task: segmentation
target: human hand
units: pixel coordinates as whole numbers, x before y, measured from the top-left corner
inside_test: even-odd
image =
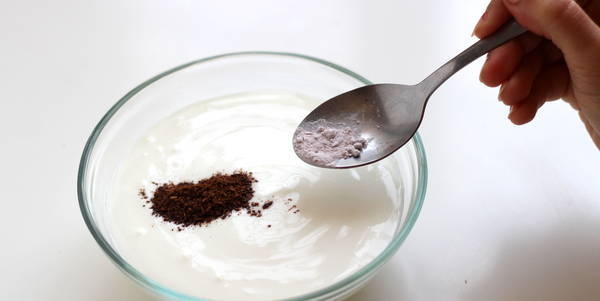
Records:
[[[482,38],[494,32],[512,16],[530,32],[490,52],[480,74],[480,81],[491,87],[501,86],[499,93],[499,99],[510,107],[509,120],[518,125],[525,124],[533,119],[537,111],[545,102],[562,98],[578,111],[579,115],[596,146],[600,149],[600,26],[600,0],[580,1],[581,6],[571,0],[492,0],[473,31],[477,37]]]

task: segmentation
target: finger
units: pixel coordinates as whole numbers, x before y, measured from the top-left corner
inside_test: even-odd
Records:
[[[514,105],[520,102],[527,97],[530,93],[535,79],[542,67],[542,59],[541,49],[538,50],[526,55],[517,69],[507,81],[503,83],[499,93],[499,99],[507,105]]]
[[[523,48],[526,53],[528,53],[532,51],[539,46],[540,43],[542,42],[543,38],[533,33],[529,32],[522,35],[514,40],[518,41]]]
[[[516,69],[524,55],[534,49],[540,43],[541,38],[532,34],[526,34],[521,37],[511,41],[495,49],[489,53],[487,59],[482,68],[480,75],[480,81],[485,84],[492,87],[498,86],[510,76]]]
[[[548,66],[543,69],[535,80],[530,93],[524,100],[512,106],[508,118],[515,124],[519,125],[524,124],[532,120],[535,116],[539,108],[547,101],[559,99],[565,94],[570,83],[568,70],[565,63],[560,63]]]
[[[503,83],[499,92],[499,100],[503,101],[506,105],[512,105],[519,102],[529,95],[532,86],[536,76],[537,76],[543,65],[555,63],[562,59],[562,54],[559,49],[550,42],[546,40],[541,42],[539,46],[535,50],[524,57],[514,73]]]
[[[511,17],[510,14],[502,2],[502,0],[491,0],[487,7],[485,11],[479,20],[474,29],[473,34],[479,38],[482,38],[487,36],[494,32]]]
[[[561,51],[550,41],[549,40],[545,40],[540,44],[541,52],[543,56],[543,61],[545,64],[554,63],[562,59],[563,55]]]
[[[528,98],[517,104],[510,106],[510,111],[508,117],[511,122],[517,125],[521,125],[530,122],[535,116],[538,109],[542,106],[543,102],[536,98],[528,97]]]
[[[491,87],[495,87],[499,85],[514,72],[524,54],[523,50],[516,41],[511,41],[489,53],[480,73],[480,81],[486,85]]]
[[[506,7],[518,21],[522,25],[532,31],[549,39],[561,49],[570,65],[581,66],[589,65],[597,55],[600,46],[600,29],[574,0],[502,0]],[[596,63],[598,67],[600,63]]]

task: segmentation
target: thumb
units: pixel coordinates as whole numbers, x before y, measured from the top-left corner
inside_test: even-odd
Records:
[[[520,24],[537,34],[545,37],[553,42],[564,53],[566,60],[578,65],[587,64],[597,60],[597,56],[600,50],[600,29],[594,22],[576,2],[572,0],[503,0],[506,7]]]

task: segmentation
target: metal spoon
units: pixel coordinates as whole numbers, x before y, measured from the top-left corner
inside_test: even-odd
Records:
[[[520,35],[528,31],[512,19],[493,34],[477,42],[442,66],[417,85],[381,84],[368,85],[344,93],[334,97],[323,103],[311,112],[300,124],[294,135],[294,139],[301,128],[308,129],[311,123],[323,119],[329,122],[350,126],[357,130],[363,138],[369,140],[367,146],[362,152],[359,157],[342,159],[330,165],[319,164],[296,153],[304,162],[318,167],[331,168],[348,168],[366,165],[385,158],[407,143],[416,132],[422,121],[425,107],[432,93],[450,77],[465,66],[481,56]]]

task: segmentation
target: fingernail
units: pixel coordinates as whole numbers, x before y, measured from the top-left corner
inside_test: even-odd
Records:
[[[511,105],[509,110],[508,119],[511,119],[511,117],[514,111],[515,107],[514,105]]]
[[[500,102],[503,102],[503,92],[505,85],[501,85],[500,90],[499,88],[498,99]]]

